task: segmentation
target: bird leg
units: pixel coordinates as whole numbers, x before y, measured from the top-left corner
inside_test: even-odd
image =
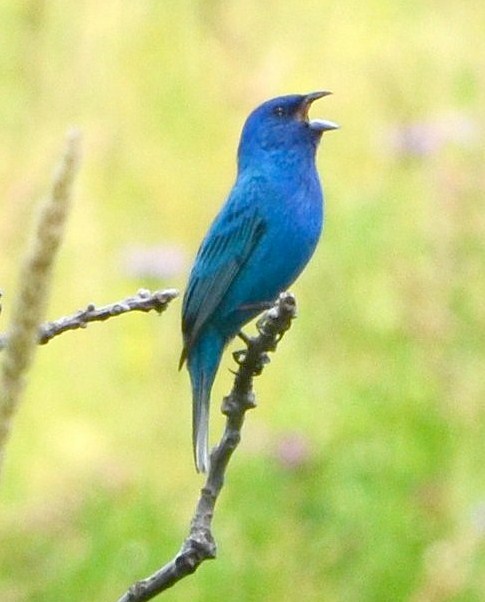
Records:
[[[257,303],[249,304],[245,304],[238,307],[238,310],[243,311],[256,311],[259,313],[269,309],[274,306],[274,302],[259,302]]]

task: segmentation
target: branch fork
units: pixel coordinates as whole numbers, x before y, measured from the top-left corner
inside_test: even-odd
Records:
[[[235,353],[234,357],[238,365],[232,390],[222,401],[222,411],[226,418],[226,424],[221,440],[212,450],[210,456],[210,467],[191,522],[189,533],[176,557],[149,577],[133,584],[117,602],[142,602],[153,598],[196,570],[203,561],[216,558],[217,548],[212,532],[212,521],[217,500],[224,483],[225,473],[231,457],[240,441],[246,411],[257,406],[253,389],[253,378],[258,376],[269,361],[268,352],[275,351],[278,343],[296,316],[296,299],[291,293],[282,293],[273,307],[266,312],[257,322],[258,335],[254,337],[241,336],[246,345],[246,349]]]

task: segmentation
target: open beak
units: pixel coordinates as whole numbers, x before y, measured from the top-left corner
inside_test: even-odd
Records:
[[[298,115],[301,120],[307,122],[312,130],[322,132],[337,129],[341,126],[331,121],[317,119],[309,121],[308,114],[311,104],[316,100],[332,94],[330,91],[318,91],[316,92],[310,93],[305,96],[298,111]]]

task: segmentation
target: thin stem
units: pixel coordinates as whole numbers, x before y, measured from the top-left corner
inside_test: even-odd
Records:
[[[67,331],[82,328],[86,328],[89,323],[103,321],[132,311],[146,312],[155,311],[160,314],[167,308],[170,302],[178,296],[178,291],[173,289],[151,292],[146,289],[141,289],[136,295],[104,306],[98,307],[91,303],[84,309],[67,316],[62,317],[54,321],[46,322],[39,326],[37,334],[37,343],[41,345],[46,344],[54,338]],[[9,334],[2,334],[0,338],[0,351],[6,347],[9,339]]]
[[[23,262],[20,277],[19,289],[14,305],[13,316],[0,370],[0,468],[13,417],[18,407],[25,382],[25,376],[33,361],[37,340],[37,330],[44,315],[50,291],[51,276],[55,259],[62,240],[71,202],[72,188],[78,169],[80,157],[80,134],[74,130],[68,133],[65,149],[54,176],[50,193],[40,208],[32,241]]]

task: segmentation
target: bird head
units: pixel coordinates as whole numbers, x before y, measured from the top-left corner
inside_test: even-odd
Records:
[[[238,154],[240,165],[250,163],[254,160],[261,160],[261,154],[286,155],[294,150],[303,157],[313,157],[323,132],[336,129],[340,126],[332,122],[318,119],[310,120],[308,115],[311,104],[318,99],[332,93],[327,91],[319,91],[303,95],[290,95],[278,97],[265,102],[255,109],[248,117],[242,131]]]

